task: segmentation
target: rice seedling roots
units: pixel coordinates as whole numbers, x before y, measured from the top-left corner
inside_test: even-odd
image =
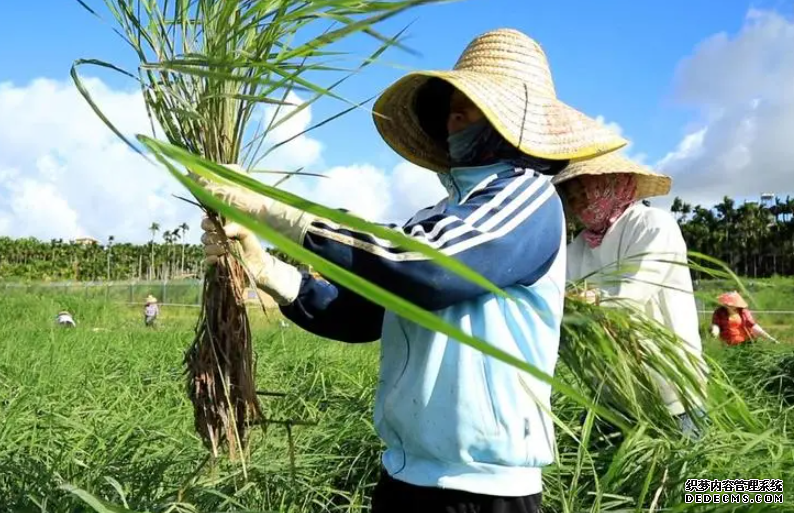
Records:
[[[204,284],[202,307],[193,342],[185,356],[188,378],[188,393],[194,407],[195,427],[207,448],[217,457],[220,449],[227,448],[231,459],[236,459],[236,454],[244,455],[248,426],[264,418],[256,392],[251,331],[244,299],[246,276],[244,267],[228,253],[207,271]]]

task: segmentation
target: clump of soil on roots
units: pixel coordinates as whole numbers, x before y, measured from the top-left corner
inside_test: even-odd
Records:
[[[264,418],[256,393],[251,330],[244,298],[246,275],[244,268],[233,256],[227,254],[208,270],[204,282],[202,311],[198,321],[195,338],[185,357],[188,377],[188,393],[194,407],[195,427],[205,445],[215,458],[223,447],[227,447],[231,459],[241,458],[245,450],[248,426]]]

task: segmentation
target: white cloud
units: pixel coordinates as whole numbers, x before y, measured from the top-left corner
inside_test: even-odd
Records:
[[[78,214],[61,195],[54,185],[50,183],[42,183],[26,178],[22,178],[9,185],[14,194],[10,198],[10,209],[15,212],[24,212],[27,224],[35,226],[45,226],[59,233],[64,234],[64,238],[76,238],[84,234],[78,223]],[[9,227],[11,221],[4,223]]]
[[[297,107],[304,102],[296,93],[290,92],[285,101],[291,105],[278,107],[274,105],[268,105],[264,110],[262,117],[263,129],[267,128],[271,122],[279,124],[269,131],[263,145],[263,151],[285,141],[301,133],[311,126],[312,120],[312,112],[310,106],[297,111]],[[300,168],[321,163],[322,143],[304,134],[299,136],[268,154],[263,161],[257,164],[254,168],[283,171],[293,171]]]
[[[112,234],[119,240],[143,241],[148,237],[147,228],[154,220],[167,230],[185,221],[195,227],[200,217],[197,209],[172,197],[172,193],[183,193],[180,186],[162,169],[155,168],[116,138],[98,118],[69,81],[38,79],[24,86],[7,83],[0,84],[0,167],[6,170],[0,183],[0,224],[4,235],[67,239],[87,235],[103,240]],[[150,133],[150,126],[139,92],[112,90],[98,79],[87,79],[86,83],[94,98],[111,120],[126,134]],[[12,173],[16,176],[11,179],[6,176]]]
[[[437,204],[447,193],[434,173],[410,163],[401,163],[393,170],[393,194],[397,197],[389,213],[393,220],[407,220],[420,209]]]
[[[633,160],[638,163],[644,164],[647,158],[646,154],[642,153],[634,153],[630,151],[634,143],[629,139],[627,145],[619,150],[618,151],[628,158]],[[595,118],[597,122],[621,136],[628,139],[624,133],[623,127],[616,122],[607,122],[604,116],[600,115]]]
[[[673,195],[678,195],[687,201],[710,206],[724,196],[757,198],[761,193],[771,192],[784,195],[794,192],[794,80],[794,22],[773,11],[750,10],[739,33],[733,36],[723,33],[717,34],[702,42],[691,55],[680,63],[676,78],[676,99],[699,109],[701,120],[682,140],[678,147],[660,160],[656,167],[674,176]]]
[[[193,243],[199,239],[200,210],[172,196],[189,194],[163,169],[154,167],[120,141],[98,118],[68,80],[37,79],[26,85],[0,83],[0,192],[0,235],[69,239],[88,235],[104,241],[111,234],[119,241],[145,241],[151,236],[147,229],[152,222],[158,222],[165,231],[186,222],[193,228],[188,235]],[[305,166],[311,171],[327,174],[329,179],[302,177],[287,182],[289,188],[331,207],[347,208],[374,221],[402,222],[417,210],[435,203],[446,194],[433,173],[404,163],[389,171],[363,163],[323,170],[321,142],[303,135],[274,152],[256,168],[290,170]],[[86,83],[101,108],[125,134],[150,133],[151,129],[139,92],[113,90],[97,79],[87,79]],[[273,131],[265,142],[265,147],[304,131],[312,122],[311,108],[305,108]],[[263,110],[265,123],[274,116],[275,108]],[[298,104],[301,99],[293,95],[288,99]]]
[[[401,224],[406,221],[418,210],[435,204],[447,194],[434,173],[408,163],[401,163],[390,172],[365,164],[336,167],[323,173],[327,178],[300,177],[284,188],[329,207],[346,209],[359,216],[377,222]]]

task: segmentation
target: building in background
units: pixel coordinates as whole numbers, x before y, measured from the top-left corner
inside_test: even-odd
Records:
[[[87,245],[95,244],[99,244],[99,242],[96,238],[85,236],[87,237],[81,237],[74,239],[74,243],[78,244]]]

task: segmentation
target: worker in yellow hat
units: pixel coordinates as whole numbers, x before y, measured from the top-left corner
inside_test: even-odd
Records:
[[[587,299],[631,306],[669,329],[680,338],[683,360],[691,363],[691,370],[698,379],[698,385],[688,402],[694,406],[687,411],[672,379],[653,373],[668,411],[677,419],[684,433],[698,437],[692,415],[703,418],[702,408],[707,386],[707,367],[704,361],[697,310],[688,263],[687,247],[679,226],[669,212],[643,204],[642,199],[667,195],[673,180],[615,152],[589,160],[571,164],[552,180],[558,189],[571,219],[584,228],[567,247],[567,278],[571,281],[587,280],[594,287],[586,292]]]
[[[56,317],[56,322],[59,326],[68,328],[72,328],[76,327],[76,323],[73,318],[72,314],[66,310],[60,310]]]
[[[159,309],[158,302],[157,298],[150,294],[147,296],[144,307],[144,322],[147,327],[154,327],[156,319],[159,315]]]

